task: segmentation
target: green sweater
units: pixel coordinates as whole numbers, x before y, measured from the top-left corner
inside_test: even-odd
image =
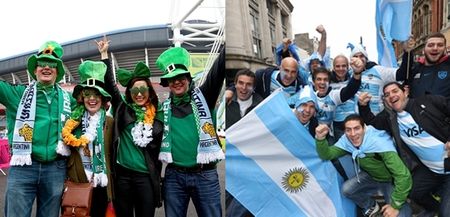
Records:
[[[390,151],[391,152],[375,153],[365,153],[365,157],[356,159],[361,169],[365,171],[375,180],[381,182],[393,182],[394,190],[391,195],[391,206],[396,209],[400,209],[405,202],[412,187],[412,179],[409,171],[396,152]],[[342,149],[335,146],[329,146],[327,140],[316,140],[316,149],[321,159],[328,160],[335,159],[349,153]]]
[[[41,162],[49,162],[55,160],[57,156],[56,151],[59,136],[58,133],[58,121],[60,116],[58,108],[58,92],[54,86],[44,87],[39,84],[37,88],[36,105],[36,110],[34,128],[32,143],[32,158]],[[24,85],[14,85],[0,80],[0,103],[6,107],[6,113],[8,134],[8,138],[10,145],[13,137],[16,115],[21,98],[26,86]],[[75,105],[75,100],[71,97],[72,105]]]

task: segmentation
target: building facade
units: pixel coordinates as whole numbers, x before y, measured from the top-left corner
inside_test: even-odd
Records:
[[[226,47],[226,68],[233,74],[240,69],[247,68],[253,71],[257,69],[266,67],[271,65],[275,65],[275,60],[274,51],[278,43],[281,43],[282,39],[286,37],[292,37],[291,14],[294,8],[289,0],[226,0],[226,30],[227,40]]]

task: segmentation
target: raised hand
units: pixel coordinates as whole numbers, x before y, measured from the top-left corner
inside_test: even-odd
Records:
[[[316,31],[321,34],[325,33],[326,31],[323,25],[321,25],[323,24],[319,25],[316,27]]]
[[[365,68],[365,66],[362,60],[356,57],[352,57],[350,61],[350,66],[352,67],[355,74],[358,74],[363,72]]]
[[[402,45],[403,48],[405,52],[409,52],[413,49],[416,44],[416,43],[415,39],[413,35],[412,34],[408,40],[403,42]]]
[[[315,134],[316,139],[321,140],[325,139],[329,131],[329,127],[325,124],[320,124],[316,127],[315,131],[316,135]]]
[[[107,54],[109,47],[110,40],[108,40],[106,36],[105,34],[101,41],[94,40],[97,45],[98,49],[101,54],[105,53]]]
[[[362,92],[361,94],[360,92],[358,99],[358,103],[362,106],[367,106],[370,101],[372,96],[367,92]]]

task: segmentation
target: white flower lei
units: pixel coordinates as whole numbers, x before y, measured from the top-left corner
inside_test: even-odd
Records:
[[[148,123],[144,124],[143,121],[138,121],[140,122],[136,122],[134,127],[131,129],[131,133],[133,138],[134,143],[139,147],[146,147],[148,143],[150,143],[153,139],[152,135],[153,129],[153,125]],[[144,107],[141,109],[145,111],[147,109]]]

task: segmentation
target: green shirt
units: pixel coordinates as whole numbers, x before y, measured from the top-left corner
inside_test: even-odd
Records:
[[[408,195],[412,187],[412,178],[409,171],[396,152],[392,151],[387,152],[377,153],[365,153],[365,158],[356,158],[360,167],[370,175],[375,180],[381,182],[392,182],[393,180],[394,189],[391,195],[391,206],[396,209],[400,209],[405,202]],[[316,149],[321,159],[328,160],[334,159],[349,153],[335,146],[328,146],[328,143],[326,139],[322,140],[316,140]]]
[[[54,86],[49,86],[45,87],[38,85],[37,89],[35,117],[34,129],[32,143],[32,155],[35,160],[42,162],[49,162],[55,160],[57,156],[56,152],[56,148],[59,138],[58,130],[59,126],[58,122],[60,117],[58,106],[58,92]],[[18,110],[18,106],[26,86],[24,85],[14,85],[0,80],[0,103],[6,107],[6,112],[8,135],[8,139],[10,144],[13,139],[13,135],[17,110]],[[71,97],[72,105],[76,104],[75,100]]]
[[[144,154],[141,149],[136,145],[135,145],[131,134],[131,130],[134,126],[134,123],[127,125],[126,130],[123,130],[121,134],[120,133],[117,157],[117,163],[124,167],[134,171],[145,173],[149,173]]]
[[[197,128],[195,123],[196,123],[193,113],[192,113],[182,118],[176,118],[172,114],[170,122],[170,130],[172,146],[172,151],[173,163],[176,165],[186,167],[192,167],[198,164],[196,159],[197,155],[197,148],[199,141],[199,136]]]

